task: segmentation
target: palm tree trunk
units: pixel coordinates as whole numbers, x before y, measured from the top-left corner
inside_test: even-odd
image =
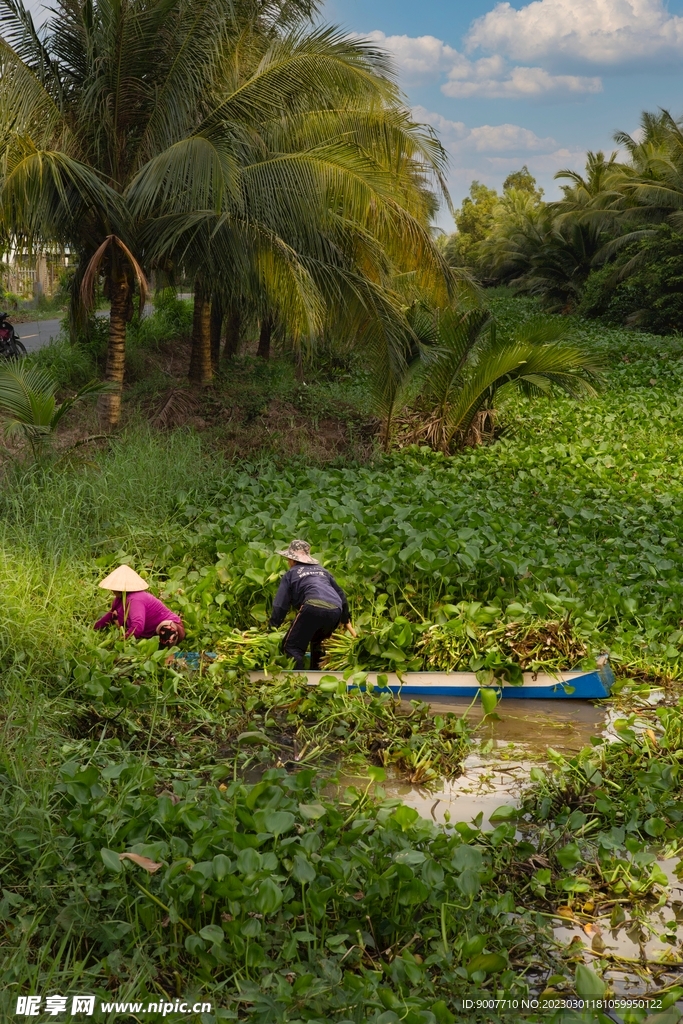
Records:
[[[116,391],[101,396],[99,400],[99,409],[102,427],[106,432],[114,429],[119,425],[121,411],[122,391],[125,369],[125,351],[127,318],[130,296],[130,283],[115,257],[112,261],[112,271],[109,287],[111,302],[105,380],[116,384]]]
[[[267,361],[270,357],[270,348],[273,324],[271,316],[268,314],[263,317],[261,323],[259,341],[257,352],[257,356]]]
[[[387,414],[384,426],[382,443],[384,452],[389,452],[391,441],[391,432],[393,408]]]
[[[239,351],[241,340],[240,334],[242,317],[239,308],[235,306],[231,310],[227,318],[225,342],[223,352],[223,359],[232,359]]]
[[[220,358],[220,345],[225,312],[224,303],[218,295],[214,293],[211,300],[210,325],[210,339],[212,370],[214,374],[218,371]]]
[[[208,384],[212,380],[213,374],[211,354],[210,311],[210,299],[201,280],[196,279],[194,293],[194,306],[189,375],[190,381],[202,385]]]

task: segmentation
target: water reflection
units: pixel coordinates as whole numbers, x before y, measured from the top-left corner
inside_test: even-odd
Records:
[[[442,823],[446,821],[471,823],[479,814],[483,815],[481,828],[495,827],[490,823],[490,816],[495,809],[503,805],[518,806],[520,790],[527,780],[532,762],[521,759],[499,762],[490,757],[471,755],[464,762],[462,775],[457,780],[443,780],[434,788],[426,789],[390,779],[381,785],[389,798],[400,798],[402,802],[416,809],[421,816]]]
[[[659,865],[670,880],[668,899],[663,906],[641,906],[637,911],[627,905],[614,919],[614,906],[598,909],[594,916],[584,915],[578,910],[574,921],[559,923],[554,929],[556,940],[566,947],[572,942],[577,953],[584,947],[581,958],[589,965],[598,959],[608,960],[607,966],[602,973],[615,995],[625,997],[651,993],[680,981],[683,964],[681,957],[681,941],[683,937],[683,887],[673,871],[678,860],[659,858]]]
[[[491,738],[497,746],[508,743],[520,744],[530,753],[543,754],[549,746],[561,752],[572,752],[580,749],[590,741],[590,737],[599,734],[602,730],[605,714],[605,707],[585,701],[566,699],[506,699],[497,704],[495,716],[480,726],[478,733],[483,739]],[[468,718],[473,722],[481,721],[481,705],[471,706],[469,700],[458,698],[441,698],[429,702],[433,712],[440,715],[449,712],[461,715],[468,711]]]
[[[463,765],[463,773],[457,780],[444,780],[428,789],[391,779],[383,785],[387,795],[415,808],[422,816],[440,822],[470,822],[482,813],[482,827],[490,828],[490,814],[501,805],[518,805],[522,787],[528,780],[530,768],[544,757],[549,747],[564,753],[576,752],[601,731],[605,713],[604,708],[585,701],[507,699],[500,702],[494,715],[482,722],[481,707],[461,698],[442,698],[429,701],[433,714],[467,714],[473,725],[479,723],[477,733],[486,754],[476,753],[467,757]]]
[[[481,828],[491,828],[490,815],[501,805],[518,806],[532,766],[541,762],[549,747],[568,755],[580,749],[607,726],[605,706],[573,700],[505,700],[498,705],[496,718],[480,724],[477,734],[481,739],[486,753],[473,754],[466,759],[462,776],[454,781],[443,781],[438,788],[429,791],[394,780],[383,784],[388,797],[399,797],[425,817],[440,822],[471,822],[481,814]],[[601,973],[615,995],[628,998],[650,994],[680,981],[683,964],[683,884],[674,873],[679,859],[659,857],[658,862],[670,882],[666,902],[662,906],[642,905],[638,911],[627,906],[614,917],[614,905],[598,906],[592,914],[584,914],[578,909],[573,920],[559,921],[553,931],[559,944],[569,947],[589,966],[601,960]],[[480,707],[467,708],[469,702],[453,698],[429,702],[434,713],[466,713],[473,722],[481,721]]]

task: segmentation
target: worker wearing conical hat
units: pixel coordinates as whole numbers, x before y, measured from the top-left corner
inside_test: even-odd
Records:
[[[181,618],[165,606],[159,599],[148,593],[149,585],[129,565],[121,565],[100,582],[99,587],[114,592],[114,599],[111,609],[94,624],[96,631],[111,625],[124,628],[126,638],[133,637],[137,639],[149,638],[158,635],[160,647],[171,647],[176,645],[185,635]]]

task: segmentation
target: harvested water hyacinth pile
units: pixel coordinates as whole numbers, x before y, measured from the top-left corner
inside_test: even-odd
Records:
[[[244,631],[231,630],[215,643],[219,663],[226,663],[232,668],[250,671],[256,669],[286,667],[289,660],[281,654],[281,645],[286,629],[267,632],[253,627]]]
[[[441,605],[440,612],[441,622],[422,621],[417,623],[404,616],[387,619],[374,618],[356,637],[337,631],[326,643],[325,668],[338,672],[349,668],[420,671],[490,671],[493,678],[521,684],[523,672],[550,672],[577,667],[589,654],[588,641],[580,636],[568,618],[528,621],[529,617],[519,605],[509,606],[505,617],[498,606],[486,607],[477,602]],[[267,637],[252,630],[238,637],[232,634],[217,645],[234,667],[277,667]],[[513,618],[520,613],[525,621]]]
[[[506,674],[511,682],[521,681],[521,673],[558,670],[574,667],[588,654],[586,645],[574,635],[569,620],[532,623],[499,623],[474,631],[468,623],[455,619],[443,625],[432,625],[420,638],[418,649],[424,657],[425,668],[444,671],[491,668],[495,675]]]

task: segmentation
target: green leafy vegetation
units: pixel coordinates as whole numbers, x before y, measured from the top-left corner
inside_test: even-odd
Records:
[[[191,993],[213,991],[222,1003],[220,1019],[281,1020],[369,1019],[387,1011],[419,1021],[429,1012],[435,1020],[452,1024],[455,992],[486,993],[489,978],[515,996],[527,990],[514,968],[530,955],[541,920],[528,911],[510,921],[511,896],[491,885],[506,860],[501,846],[444,831],[395,801],[373,798],[373,785],[332,800],[315,783],[311,772],[269,769],[255,786],[238,782],[203,784],[192,776],[169,778],[168,789],[159,788],[163,773],[128,756],[108,757],[101,751],[88,761],[68,760],[61,767],[47,804],[27,806],[18,793],[4,804],[7,827],[20,813],[23,825],[12,840],[17,863],[12,891],[5,889],[5,928],[20,928],[25,937],[9,966],[10,990],[22,982],[22,957],[38,939],[57,956],[32,971],[36,984],[72,985],[69,968],[78,963],[79,984],[106,996],[111,986],[144,996],[168,989],[178,975]],[[70,934],[96,954],[83,960]],[[51,914],[35,916],[48,891]]]
[[[609,366],[603,393],[588,403],[535,401],[514,393],[501,408],[500,440],[449,457],[415,445],[364,463],[226,462],[210,434],[134,426],[83,460],[11,469],[0,499],[0,646],[4,724],[2,738],[3,998],[9,1013],[17,994],[48,989],[147,999],[173,992],[210,994],[225,1020],[454,1022],[460,999],[610,991],[610,972],[625,962],[592,934],[583,945],[558,942],[552,924],[619,928],[622,909],[647,930],[652,909],[667,893],[656,849],[679,850],[681,708],[676,694],[683,640],[678,532],[679,342],[574,322],[574,335]],[[549,768],[535,767],[520,811],[504,805],[490,819],[437,825],[385,794],[387,775],[428,787],[456,774],[478,738],[477,718],[431,713],[425,705],[361,689],[368,668],[467,667],[514,680],[520,670],[581,663],[609,649],[624,688],[609,736],[576,756],[551,755]],[[346,660],[353,690],[329,676],[317,690],[281,672],[280,634],[263,630],[282,565],[274,550],[298,534],[306,537],[349,594],[359,639],[333,638],[327,656]],[[220,656],[169,660],[154,640],[135,643],[93,634],[89,625],[103,608],[95,582],[119,560],[133,564],[186,622],[188,651],[217,651]],[[497,298],[494,309],[501,331],[537,314],[533,301]],[[665,705],[647,710],[637,694],[644,678],[665,687]],[[268,665],[269,678],[250,682],[248,670]],[[665,964],[650,977],[653,991],[668,978]],[[645,1015],[636,1009],[622,1013],[627,1024],[641,1024]],[[495,713],[495,697],[486,690],[482,712]]]
[[[35,458],[52,442],[57,428],[64,416],[68,415],[75,405],[87,398],[107,392],[112,387],[105,383],[92,380],[71,397],[59,403],[56,399],[57,383],[51,375],[41,368],[23,359],[13,361],[0,369],[0,417],[4,422],[5,433],[10,436],[18,435],[28,442]]]
[[[417,355],[408,365],[387,416],[385,448],[391,441],[391,413],[403,413],[403,428],[399,436],[401,444],[425,442],[437,451],[448,452],[469,443],[478,443],[494,434],[497,402],[516,387],[528,396],[550,395],[563,391],[577,398],[595,396],[600,360],[572,342],[571,331],[567,325],[541,317],[527,320],[510,333],[508,325],[499,325],[488,310],[477,309],[464,312],[431,310],[419,305],[410,310],[409,320],[419,343]]]
[[[500,608],[506,617],[569,619],[596,651],[603,646],[633,667],[656,664],[675,674],[679,663],[681,604],[676,439],[680,433],[677,388],[681,373],[678,342],[596,329],[585,322],[574,325],[577,335],[614,366],[604,398],[579,405],[561,397],[551,406],[514,398],[505,408],[507,428],[495,446],[469,450],[454,460],[417,446],[389,456],[376,465],[321,468],[261,465],[256,474],[242,467],[227,471],[226,484],[215,492],[210,504],[183,503],[176,512],[184,540],[169,545],[164,593],[178,597],[203,646],[209,648],[225,620],[244,629],[264,622],[281,567],[273,549],[301,531],[349,593],[355,622],[370,633],[387,626],[400,639],[406,618],[408,625],[396,648],[411,650],[420,625],[444,620],[443,606],[473,599]],[[501,323],[534,313],[534,305],[498,300],[496,312]],[[151,549],[145,557],[154,565]]]
[[[430,127],[414,123],[381,48],[320,24],[311,0],[76,5],[60,0],[39,33],[20,0],[6,1],[2,19],[0,235],[9,246],[67,246],[75,268],[55,301],[71,303],[63,339],[0,376],[0,412],[41,458],[23,459],[6,447],[0,493],[0,1007],[9,1018],[18,995],[88,991],[120,1000],[209,996],[215,1008],[192,1024],[365,1024],[609,1020],[601,1011],[521,1012],[528,997],[612,994],[625,959],[601,937],[607,921],[654,934],[653,913],[668,907],[668,863],[680,853],[683,638],[680,341],[538,312],[581,312],[660,331],[678,329],[682,132],[669,114],[645,115],[641,140],[618,136],[627,159],[590,154],[585,176],[563,170],[563,200],[548,205],[526,167],[508,176],[500,195],[476,182],[455,218],[459,233],[436,244],[432,225],[445,189],[445,152]],[[583,751],[534,766],[522,799],[464,821],[427,819],[388,793],[397,779],[428,794],[457,777],[496,715],[498,683],[522,681],[522,673],[592,665],[606,651],[620,676],[605,735]],[[303,536],[347,593],[358,636],[334,635],[318,687],[288,672],[279,631],[266,627],[283,563],[275,551]],[[91,630],[104,602],[96,581],[121,561],[132,564],[185,622],[182,651]],[[383,692],[386,674],[420,668],[473,670],[483,687],[470,708],[456,715]],[[625,1024],[676,1024],[677,921],[668,920],[653,959],[642,937],[631,961],[649,992],[663,991],[661,1014],[627,1006]],[[104,435],[61,444],[59,421],[86,394],[99,394]],[[475,278],[526,292],[525,300],[478,289]],[[154,312],[143,316],[150,273],[157,287]],[[111,304],[108,318],[92,314],[98,295]],[[568,925],[583,930],[567,944],[557,932]]]

